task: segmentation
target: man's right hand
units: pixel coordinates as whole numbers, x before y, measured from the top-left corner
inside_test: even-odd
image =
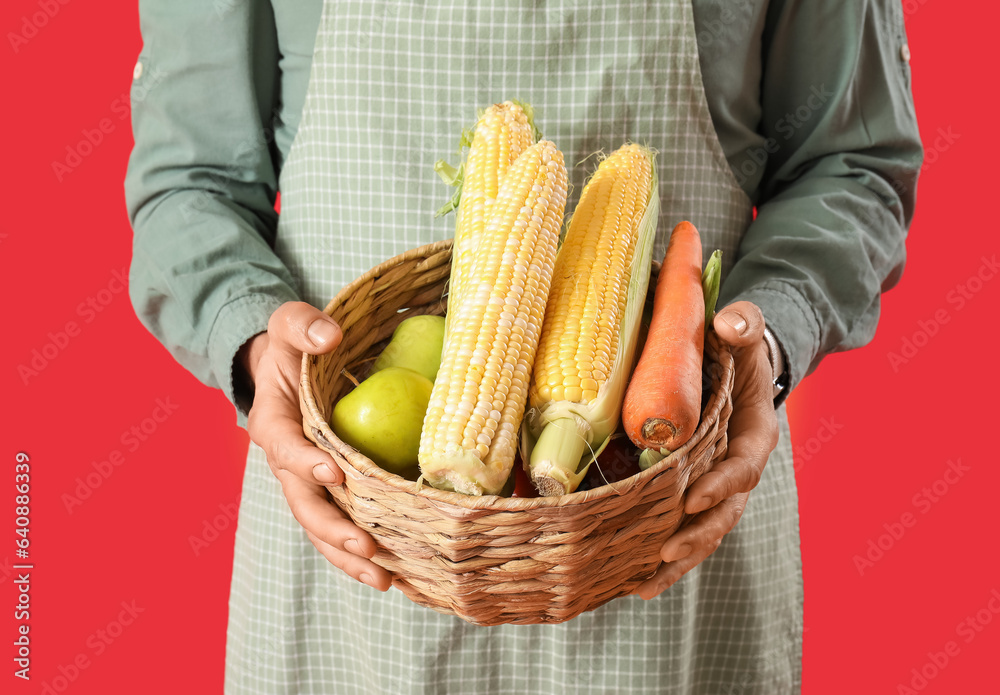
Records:
[[[331,456],[314,445],[303,434],[298,392],[302,353],[321,354],[330,352],[340,344],[342,337],[341,329],[332,318],[307,303],[287,302],[270,316],[267,332],[259,334],[245,344],[238,355],[238,361],[254,385],[255,392],[248,422],[249,437],[265,452],[270,468],[280,482],[289,507],[313,544],[328,561],[352,577],[381,591],[386,591],[391,585],[391,574],[371,561],[377,549],[371,536],[356,526],[328,497],[324,485],[343,484],[344,475]]]

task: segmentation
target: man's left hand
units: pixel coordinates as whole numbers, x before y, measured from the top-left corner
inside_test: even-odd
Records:
[[[728,424],[728,449],[726,458],[717,463],[687,490],[684,512],[693,516],[689,523],[668,539],[660,551],[662,563],[653,576],[638,587],[635,593],[648,600],[662,593],[719,547],[724,536],[735,527],[744,510],[751,490],[758,484],[769,455],[777,445],[779,429],[773,403],[773,374],[764,337],[765,322],[761,311],[755,304],[743,301],[730,304],[715,315],[713,325],[719,337],[733,348],[735,371],[733,393],[733,411]]]

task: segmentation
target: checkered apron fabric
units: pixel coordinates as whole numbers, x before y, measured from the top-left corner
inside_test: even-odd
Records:
[[[720,247],[728,270],[752,215],[752,205],[733,177],[714,130],[702,84],[690,2],[401,2],[326,0],[317,39],[311,81],[299,131],[281,177],[282,201],[277,251],[292,270],[306,299],[320,308],[346,284],[371,267],[407,249],[453,236],[454,218],[435,219],[432,214],[451,194],[432,170],[434,160],[456,152],[460,129],[473,123],[477,107],[517,98],[535,106],[537,126],[564,151],[572,188],[567,210],[574,206],[598,151],[610,152],[630,140],[656,149],[662,211],[655,256],[661,259],[673,224],[689,218],[702,232],[706,253]],[[291,514],[261,451],[251,445],[236,541],[226,665],[226,693],[330,693],[343,694],[475,693],[780,694],[800,691],[802,597],[796,492],[786,419],[781,408],[781,439],[739,525],[708,560],[652,602],[628,596],[560,625],[477,627],[413,604],[395,589],[384,595],[345,576],[319,555]]]

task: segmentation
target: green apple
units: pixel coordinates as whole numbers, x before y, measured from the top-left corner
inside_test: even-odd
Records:
[[[331,425],[335,433],[346,443],[355,448],[385,470],[402,475],[412,472],[416,467],[422,424],[433,386],[431,381],[415,371],[397,367],[388,367],[370,376],[352,391],[339,400],[334,408]]]
[[[400,367],[414,370],[434,382],[440,363],[444,336],[445,318],[438,316],[422,315],[406,319],[397,326],[389,343],[376,360],[372,368],[371,374],[389,367]]]

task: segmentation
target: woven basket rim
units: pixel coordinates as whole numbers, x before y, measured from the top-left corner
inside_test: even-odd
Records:
[[[702,413],[701,421],[696,431],[684,445],[647,470],[619,481],[584,491],[549,497],[516,498],[493,495],[473,496],[451,491],[441,490],[409,480],[383,469],[354,448],[339,439],[320,410],[310,384],[310,368],[315,356],[303,352],[300,373],[300,397],[319,432],[361,476],[374,478],[394,488],[438,503],[467,510],[511,511],[516,512],[546,507],[554,508],[587,503],[604,497],[626,495],[634,488],[643,486],[653,477],[672,468],[682,472],[688,463],[688,453],[718,421],[723,404],[720,391],[714,390]],[[452,248],[452,239],[435,242],[409,250],[377,265],[344,287],[328,303],[324,310],[329,315],[356,292],[358,288],[399,263],[417,258],[425,258]],[[718,340],[719,357],[731,351],[724,341]]]

